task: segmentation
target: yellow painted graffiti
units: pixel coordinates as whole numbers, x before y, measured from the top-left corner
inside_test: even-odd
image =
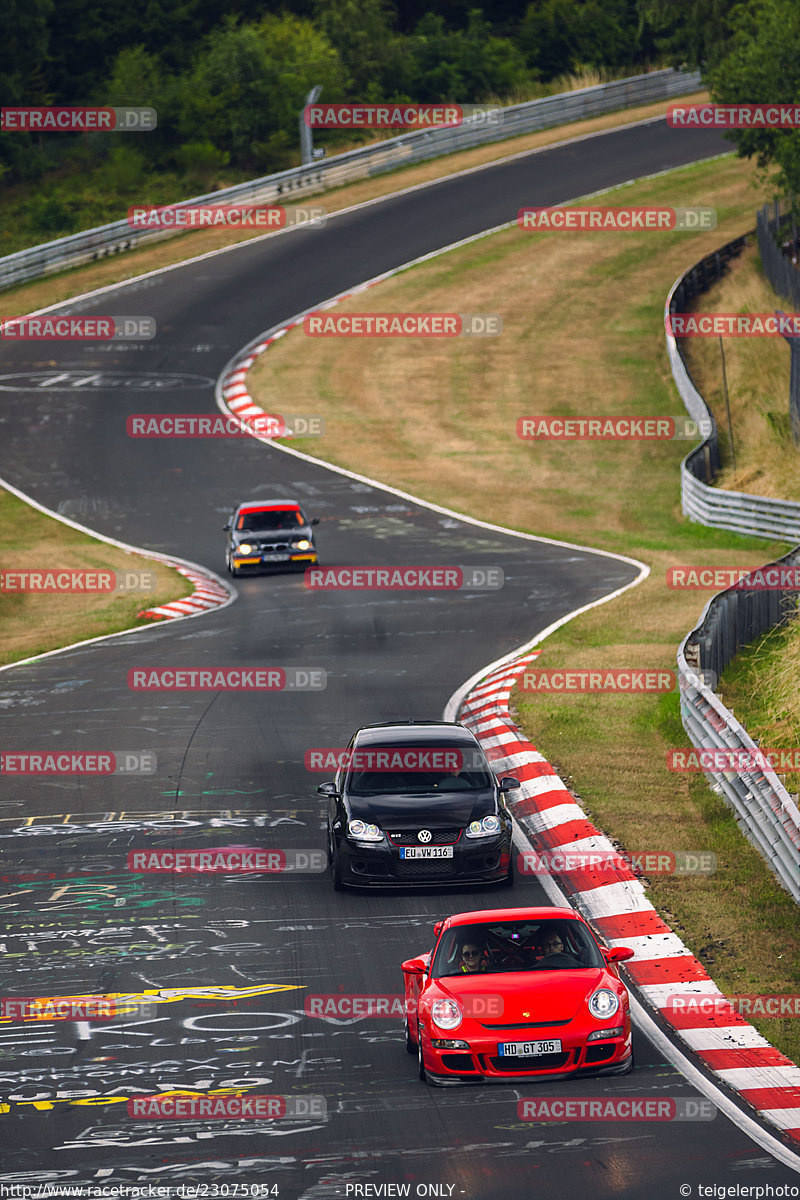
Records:
[[[51,1100],[22,1100],[13,1102],[15,1107],[29,1106],[37,1110],[51,1110],[57,1105],[69,1104],[75,1106],[96,1106],[126,1103],[130,1100],[140,1098],[135,1096],[110,1096],[79,1099],[67,1097]],[[190,1089],[181,1089],[148,1095],[148,1099],[157,1100],[185,1096],[237,1096],[246,1094],[249,1089],[240,1087],[211,1089],[207,1091],[198,1091]],[[0,1102],[0,1115],[6,1115],[10,1112],[12,1105],[6,1102]]]
[[[234,1002],[243,999],[298,990],[307,985],[267,983],[248,987],[224,986],[189,987],[150,989],[134,993],[110,993],[102,995],[79,995],[27,998],[30,1002],[52,1009],[62,1009],[69,1005],[80,1006],[88,1003],[103,1004],[113,1009],[114,1016],[137,1013],[146,1004],[169,1004],[192,999]],[[80,1020],[80,1017],[64,1018],[46,1012],[17,1018],[13,1016],[0,1016],[0,1025],[6,1025],[20,1019],[25,1023],[55,1019]],[[2,1003],[13,1002],[11,997],[6,997]]]

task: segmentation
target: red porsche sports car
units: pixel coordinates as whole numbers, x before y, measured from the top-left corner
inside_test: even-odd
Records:
[[[487,910],[457,914],[435,924],[435,949],[403,963],[407,1050],[418,1055],[420,1079],[434,1085],[603,1074],[626,1074],[633,1069],[629,995],[614,965],[634,956],[632,948],[601,948],[586,920],[569,908],[534,907]]]

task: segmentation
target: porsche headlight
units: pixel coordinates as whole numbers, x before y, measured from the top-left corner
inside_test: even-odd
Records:
[[[239,554],[248,555],[255,549],[251,544],[247,543],[242,543],[236,548],[235,553]]]
[[[620,1002],[616,994],[608,988],[601,988],[592,994],[588,1002],[588,1006],[592,1015],[599,1020],[604,1020],[613,1016],[619,1008]]]
[[[480,820],[472,821],[467,828],[466,835],[469,838],[476,838],[492,836],[498,833],[500,828],[500,822],[498,816],[491,814]]]
[[[461,1007],[456,1001],[449,999],[435,1001],[432,1006],[431,1013],[433,1023],[441,1029],[450,1030],[456,1029],[462,1023],[463,1013]]]
[[[382,840],[383,834],[379,827],[374,824],[368,824],[360,819],[354,819],[349,821],[348,826],[348,831],[351,836],[361,841],[378,841]]]
[[[293,543],[291,548],[304,551],[311,549],[311,542],[307,539],[302,539]]]

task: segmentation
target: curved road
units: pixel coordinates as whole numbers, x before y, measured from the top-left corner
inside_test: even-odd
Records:
[[[530,1195],[675,1197],[681,1184],[790,1183],[796,1178],[721,1116],[709,1123],[605,1122],[531,1125],[517,1120],[518,1086],[431,1091],[417,1081],[396,1020],[305,1017],[306,995],[396,993],[401,959],[430,947],[432,922],[446,912],[507,902],[491,890],[334,895],[327,873],[248,877],[136,875],[125,869],[131,850],[239,845],[317,852],[325,813],[303,755],[311,747],[342,746],[359,723],[412,716],[438,719],[449,695],[472,673],[573,609],[630,582],[635,568],[609,557],[486,531],[249,440],[133,441],[124,432],[130,412],[214,412],[213,382],[233,353],[261,331],[381,271],[511,219],[521,205],[547,205],[726,150],[728,144],[707,132],[685,137],[660,123],[610,133],[442,182],[329,220],[327,226],[252,243],[67,306],[71,312],[152,314],[159,325],[156,341],[125,346],[5,345],[0,349],[1,475],[44,504],[109,535],[221,569],[223,519],[239,499],[295,495],[320,519],[319,544],[326,563],[502,565],[506,587],[490,593],[315,593],[291,575],[238,581],[238,602],[200,620],[148,629],[6,671],[0,679],[4,749],[149,750],[157,755],[154,775],[0,780],[3,926],[0,996],[133,992],[144,997],[138,1013],[101,1023],[0,1024],[0,1182],[201,1185],[285,1197],[436,1195],[482,1200]],[[127,1116],[126,1098],[177,1088],[238,1089],[324,1098],[328,1115],[280,1121],[144,1121]],[[326,671],[325,690],[219,693],[135,691],[126,686],[130,669],[288,666]],[[643,1038],[637,1036],[638,1071],[624,1080],[583,1080],[580,1095],[698,1096]],[[518,882],[513,903],[545,903],[534,878]],[[535,1094],[560,1095],[566,1085],[544,1084]]]

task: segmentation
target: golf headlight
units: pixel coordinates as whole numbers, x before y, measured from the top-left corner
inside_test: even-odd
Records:
[[[588,1002],[589,1010],[594,1017],[600,1020],[608,1019],[616,1013],[620,1003],[616,994],[608,988],[601,988],[592,994]]]
[[[349,820],[348,831],[351,836],[361,841],[378,841],[382,840],[383,836],[382,832],[378,826],[374,824],[368,824],[359,819]]]
[[[236,548],[235,553],[239,554],[248,555],[252,552],[254,548],[251,544],[247,543],[242,543]]]
[[[497,834],[500,828],[500,823],[499,818],[492,814],[485,817],[481,820],[474,821],[470,823],[466,831],[467,838],[477,838],[491,836]]]
[[[433,1003],[431,1013],[433,1023],[441,1029],[452,1030],[456,1028],[461,1024],[463,1016],[462,1010],[459,1004],[453,1000],[447,999],[445,1000],[438,1000]]]
[[[302,539],[293,543],[292,546],[293,549],[301,550],[305,551],[311,549],[311,542],[306,539]]]

